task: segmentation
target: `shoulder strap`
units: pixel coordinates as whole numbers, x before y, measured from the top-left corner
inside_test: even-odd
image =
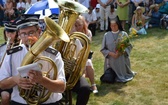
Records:
[[[57,55],[58,51],[55,49],[48,47],[45,51],[51,54],[56,55]]]
[[[15,47],[11,49],[7,50],[7,55],[9,55],[17,52],[22,50],[24,48],[22,46],[19,46]]]

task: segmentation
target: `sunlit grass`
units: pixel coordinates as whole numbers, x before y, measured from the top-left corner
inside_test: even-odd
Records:
[[[91,49],[95,52],[93,56],[93,62],[95,69],[95,76],[96,82],[98,86],[99,92],[97,95],[91,95],[88,105],[103,105],[101,104],[110,105],[167,105],[168,103],[168,97],[167,95],[168,91],[167,86],[168,88],[168,77],[167,79],[168,67],[168,43],[168,30],[156,28],[154,29],[149,29],[147,30],[148,34],[146,35],[142,35],[136,38],[133,38],[132,41],[134,47],[131,53],[130,60],[131,58],[131,66],[133,71],[137,72],[137,74],[133,80],[127,83],[123,84],[101,84],[100,79],[99,79],[102,74],[104,70],[103,69],[104,59],[100,51],[103,35],[105,33],[97,33],[97,35],[93,37],[93,40]]]

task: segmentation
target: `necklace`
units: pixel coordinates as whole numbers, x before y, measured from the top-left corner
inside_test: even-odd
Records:
[[[114,43],[116,44],[118,39],[118,35],[117,35],[119,31],[119,29],[117,32],[113,32],[112,30],[113,42]]]

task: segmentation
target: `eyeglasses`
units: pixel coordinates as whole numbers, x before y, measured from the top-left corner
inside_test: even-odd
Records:
[[[34,31],[36,30],[32,30],[27,33],[23,32],[24,33],[20,33],[20,37],[22,37],[33,36],[37,31],[38,30]]]

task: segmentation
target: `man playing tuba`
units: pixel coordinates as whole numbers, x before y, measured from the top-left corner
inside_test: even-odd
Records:
[[[38,54],[32,52],[34,52],[33,50],[29,51],[40,39],[43,35],[43,33],[40,37],[41,30],[38,25],[38,21],[39,15],[29,15],[25,14],[20,17],[20,19],[16,21],[18,28],[18,32],[19,36],[23,43],[20,47],[20,48],[6,56],[5,57],[0,72],[0,88],[5,89],[13,88],[12,96],[11,97],[11,101],[10,105],[26,105],[30,104],[43,105],[43,104],[48,105],[58,105],[58,101],[62,98],[62,91],[63,93],[66,87],[66,83],[64,69],[64,65],[60,52],[52,48],[47,46],[48,45],[53,42],[51,42],[40,46],[42,47],[40,48],[47,48],[43,50]],[[35,58],[38,57],[45,56],[53,60],[56,65],[56,69],[57,69],[56,73],[53,72],[55,71],[47,72],[48,68],[49,69],[53,66],[47,62],[42,60],[38,61],[42,66],[41,70],[37,71],[30,69],[27,73],[27,77],[22,77],[17,70],[18,67],[20,67],[25,59],[24,59],[27,54],[31,52],[33,56],[36,56],[32,59],[31,64]],[[33,91],[32,87],[37,84],[43,87],[39,88],[37,92],[31,93],[27,93],[29,94],[31,99],[31,94],[38,95],[45,94],[46,92],[47,91],[52,93],[44,100],[46,101],[40,99],[32,101],[33,99],[32,100],[23,98],[24,94],[22,98],[21,95],[20,95],[22,91],[20,90],[25,90],[25,94],[28,90],[31,90],[30,92],[35,91],[35,87]],[[51,26],[58,32],[55,33],[62,34],[62,33],[63,32],[59,33],[60,29],[56,27],[53,27],[56,24],[53,25],[50,21]],[[42,89],[46,89],[46,91],[39,93]],[[61,40],[62,36],[63,35],[57,35]],[[56,79],[51,79],[52,77],[56,77]],[[56,76],[52,74],[58,74]],[[64,34],[64,35],[66,38],[66,34]],[[45,42],[45,39],[42,41]],[[45,31],[49,31],[51,30],[47,30]],[[48,20],[45,21],[48,22]],[[51,33],[53,32],[48,32]],[[48,75],[50,76],[45,76]]]

